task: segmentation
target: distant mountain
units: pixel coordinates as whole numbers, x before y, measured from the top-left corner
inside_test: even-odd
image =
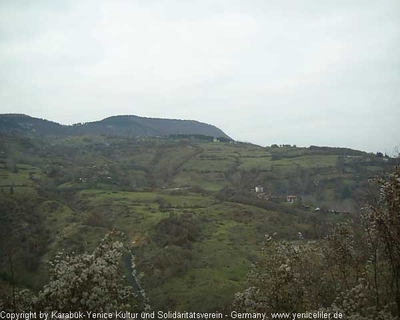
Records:
[[[109,117],[99,121],[75,124],[73,125],[63,125],[47,120],[36,118],[21,114],[2,114],[0,117],[0,132],[17,133],[17,132],[24,133],[44,135],[71,135],[94,134],[105,134],[129,137],[138,136],[159,136],[179,134],[198,134],[215,137],[222,137],[230,139],[224,132],[215,126],[192,120],[161,119],[140,117],[132,115],[122,115]]]
[[[21,114],[0,114],[0,132],[5,133],[3,132],[16,133],[22,132],[29,133],[36,133],[44,135],[51,134],[62,134],[66,133],[66,126],[64,126],[54,122],[42,119],[36,118]]]

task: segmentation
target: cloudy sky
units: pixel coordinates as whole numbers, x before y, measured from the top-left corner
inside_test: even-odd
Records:
[[[396,0],[239,0],[201,0],[65,1],[36,1],[2,0],[0,4],[0,113],[23,113],[67,124],[97,120],[119,114],[198,120],[218,126],[234,139],[265,145],[287,143],[302,146],[316,145],[341,146],[370,151],[392,151],[400,142],[400,1]]]

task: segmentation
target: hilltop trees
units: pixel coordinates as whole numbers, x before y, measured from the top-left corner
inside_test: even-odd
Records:
[[[265,257],[260,263],[255,264],[247,279],[248,289],[236,294],[233,309],[249,312],[304,312],[314,310],[324,310],[328,312],[340,312],[348,319],[396,319],[400,313],[400,166],[384,180],[378,180],[381,186],[379,198],[365,207],[361,215],[360,224],[351,222],[332,225],[325,238],[317,241],[309,241],[301,240],[295,243],[277,242],[271,237],[267,236],[264,246]]]

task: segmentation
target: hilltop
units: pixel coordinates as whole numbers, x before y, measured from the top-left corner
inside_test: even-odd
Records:
[[[128,137],[143,136],[161,136],[175,134],[198,134],[215,137],[220,137],[230,139],[223,131],[214,126],[193,120],[164,119],[140,117],[133,115],[122,115],[109,117],[102,120],[93,122],[79,123],[72,125],[62,125],[58,123],[21,114],[2,114],[0,117],[0,132],[7,133],[21,133],[39,135],[69,135],[102,134]]]

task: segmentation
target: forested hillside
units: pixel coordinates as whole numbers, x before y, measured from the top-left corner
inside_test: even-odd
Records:
[[[383,177],[398,164],[398,159],[343,148],[279,146],[264,147],[196,134],[159,137],[127,137],[92,134],[73,136],[11,134],[3,132],[0,139],[0,200],[1,256],[0,275],[4,294],[14,285],[19,288],[40,289],[48,280],[48,263],[61,248],[68,252],[82,253],[93,250],[109,231],[114,229],[125,234],[123,242],[134,256],[137,272],[137,280],[130,280],[134,286],[139,280],[147,292],[150,306],[156,310],[173,310],[214,311],[229,307],[234,299],[234,294],[242,290],[246,276],[252,264],[263,261],[262,245],[267,233],[277,240],[297,241],[300,234],[302,239],[316,241],[328,233],[329,224],[358,218],[360,210],[365,204],[367,191],[374,193],[380,189],[371,182],[378,177]],[[124,253],[126,274],[131,273],[128,252]]]
[[[175,134],[199,134],[230,139],[223,131],[214,126],[196,121],[192,120],[163,119],[139,117],[132,115],[124,115],[108,117],[100,121],[82,123],[78,123],[73,125],[63,125],[43,119],[36,118],[21,114],[0,114],[0,132],[5,133],[29,134],[35,136],[44,136],[48,135],[59,136],[75,135],[94,134],[103,134],[127,137],[148,136],[161,136]]]

